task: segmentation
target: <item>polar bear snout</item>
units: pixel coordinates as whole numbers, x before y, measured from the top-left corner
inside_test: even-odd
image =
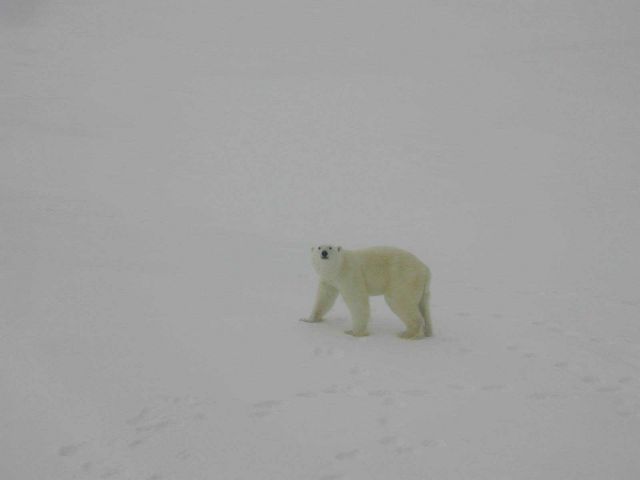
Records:
[[[338,271],[342,263],[342,247],[326,244],[313,247],[311,248],[312,262],[317,272],[321,275],[331,275],[331,272]]]

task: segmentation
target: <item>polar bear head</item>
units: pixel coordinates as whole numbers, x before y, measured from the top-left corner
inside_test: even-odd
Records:
[[[338,273],[342,264],[343,258],[343,252],[342,247],[333,245],[326,244],[312,247],[311,250],[312,261],[315,271],[322,277],[329,277]]]

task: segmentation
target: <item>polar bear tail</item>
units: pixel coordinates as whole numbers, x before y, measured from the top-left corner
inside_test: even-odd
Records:
[[[428,287],[427,287],[424,292],[419,303],[419,309],[422,316],[424,320],[424,333],[425,337],[429,337],[433,335],[430,313],[429,305],[429,301],[430,293]]]

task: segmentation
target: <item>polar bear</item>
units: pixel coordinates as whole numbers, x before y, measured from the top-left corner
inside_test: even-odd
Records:
[[[314,307],[309,318],[301,320],[308,322],[319,322],[332,307],[338,295],[341,294],[350,312],[352,319],[352,329],[345,332],[356,337],[368,335],[367,326],[370,314],[369,296],[383,295],[391,310],[405,323],[406,330],[398,336],[402,338],[414,339],[432,335],[432,329],[429,308],[429,285],[431,276],[429,268],[412,254],[401,249],[390,247],[375,247],[357,250],[346,250],[339,246],[329,245],[320,245],[311,248],[312,261],[314,268],[320,279]]]

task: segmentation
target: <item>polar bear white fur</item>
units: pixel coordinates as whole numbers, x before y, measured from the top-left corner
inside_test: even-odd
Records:
[[[401,249],[389,247],[376,247],[349,251],[333,245],[319,245],[311,248],[313,266],[320,278],[315,304],[309,318],[302,321],[319,322],[332,307],[338,295],[341,294],[351,314],[352,320],[352,329],[345,332],[354,336],[368,336],[367,326],[370,314],[369,296],[383,295],[391,310],[405,323],[406,330],[398,336],[402,338],[413,339],[432,335],[432,329],[429,308],[429,286],[431,275],[428,267],[412,254]]]

